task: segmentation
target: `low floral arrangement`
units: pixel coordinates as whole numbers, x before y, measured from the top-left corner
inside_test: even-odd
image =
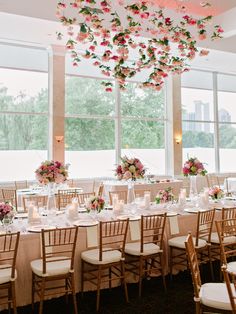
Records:
[[[0,205],[0,220],[2,221],[4,218],[5,217],[13,218],[14,216],[15,209],[14,208],[10,203],[6,202],[1,202]]]
[[[220,199],[224,196],[224,191],[218,186],[214,186],[210,188],[209,191],[209,195],[213,200]]]
[[[170,201],[172,201],[174,198],[174,194],[172,193],[172,189],[173,188],[169,187],[166,189],[160,190],[157,194],[155,198],[155,200],[157,204],[164,203]]]
[[[207,171],[204,167],[203,163],[199,161],[197,157],[191,157],[193,158],[189,158],[184,164],[183,169],[183,175],[187,177],[188,176],[195,176],[199,174],[199,175],[206,176],[204,175],[208,172]]]
[[[121,158],[121,164],[117,166],[116,170],[114,171],[116,172],[115,174],[118,178],[120,180],[125,179],[123,180],[128,180],[130,179],[134,181],[137,179],[142,178],[144,177],[146,169],[145,170],[144,166],[138,158],[130,158],[130,159],[126,156],[125,156]]]
[[[97,210],[99,212],[104,209],[105,204],[105,200],[102,197],[98,196],[93,196],[87,201],[86,206],[88,212],[95,210]]]
[[[65,165],[61,162],[57,161],[51,161],[47,160],[43,162],[42,162],[38,169],[35,170],[37,180],[42,184],[46,185],[47,184],[51,182],[59,184],[60,183],[62,183],[67,180],[68,176],[68,169],[69,165]]]

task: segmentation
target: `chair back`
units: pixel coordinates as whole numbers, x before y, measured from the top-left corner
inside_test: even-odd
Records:
[[[231,207],[233,208],[222,208],[222,220],[230,219],[232,218],[236,218],[236,207]]]
[[[144,248],[144,244],[151,243],[153,243],[159,246],[161,251],[163,244],[163,240],[165,228],[166,220],[166,213],[164,214],[157,215],[141,216],[141,247],[140,252],[143,253]]]
[[[42,250],[43,270],[43,274],[47,274],[47,265],[51,262],[55,262],[55,258],[61,257],[59,261],[70,261],[70,272],[74,271],[74,264],[75,250],[78,232],[78,227],[73,227],[69,228],[61,228],[50,230],[41,230]]]
[[[5,187],[2,191],[3,195],[3,198],[5,202],[9,202],[10,203],[17,208],[17,198],[16,189],[5,189]]]
[[[100,221],[99,228],[99,261],[103,261],[103,253],[109,251],[117,250],[117,249],[121,251],[122,258],[124,258],[124,251],[127,235],[129,222],[129,218],[125,220],[107,221],[104,222]]]
[[[103,196],[104,188],[104,184],[103,183],[99,183],[101,184],[99,185],[97,194],[100,198],[101,197]]]
[[[3,189],[0,189],[0,202],[4,202]]]
[[[20,231],[16,233],[12,233],[2,234],[0,236],[0,268],[2,269],[6,268],[7,269],[11,268],[11,277],[13,281],[15,278],[15,274],[16,260],[19,242],[20,235]]]
[[[198,246],[199,238],[203,238],[208,240],[207,241],[209,244],[211,241],[211,236],[213,224],[215,213],[215,209],[210,209],[212,210],[200,211],[198,213],[197,223],[196,242],[195,244],[197,248]]]
[[[236,314],[236,302],[235,304],[236,298],[235,294],[236,286],[236,281],[235,274],[233,274],[227,271],[227,268],[224,264],[221,268],[224,276],[224,280],[226,285],[229,297],[232,309],[232,313],[235,314]]]
[[[69,193],[66,193],[65,190],[61,190],[61,191],[59,190],[57,195],[57,199],[58,207],[59,209],[64,208],[69,204],[72,203],[72,199],[74,198],[78,198],[78,196],[79,194],[75,192],[70,191]]]
[[[144,190],[140,189],[134,189],[135,197],[135,198],[138,197],[144,197],[144,195],[147,191],[147,193],[151,193],[151,191],[147,189]]]
[[[218,185],[216,186],[220,186],[220,184],[219,177],[215,174],[211,173],[213,174],[208,174],[206,175],[207,183],[209,188]]]
[[[128,192],[127,190],[119,190],[117,191],[109,191],[109,194],[110,204],[113,205],[113,199],[114,195],[117,195],[119,200],[123,200],[125,204],[127,204],[127,200]]]
[[[188,235],[185,242],[186,251],[188,260],[188,264],[191,272],[192,279],[194,290],[194,295],[196,299],[199,299],[199,295],[201,287],[201,279],[200,275],[199,266],[198,260],[195,248],[193,241],[192,235],[190,234],[188,234]]]
[[[15,181],[15,188],[18,189],[24,189],[28,188],[28,184],[27,180],[23,180],[25,181]]]
[[[236,218],[232,218],[223,220],[219,221],[216,221],[216,226],[219,239],[220,243],[220,247],[222,264],[227,264],[227,258],[231,257],[236,255]]]
[[[87,192],[85,193],[78,193],[77,196],[79,205],[83,205],[87,203],[85,202],[90,198],[94,196],[95,196],[95,192]]]
[[[35,203],[33,204],[37,206],[38,207],[43,207],[47,206],[48,196],[46,195],[34,195],[30,196],[23,196],[23,206],[25,213],[27,209],[27,203],[30,202]]]

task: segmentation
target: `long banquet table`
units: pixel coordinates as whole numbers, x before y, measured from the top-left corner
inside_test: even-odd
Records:
[[[26,231],[27,224],[27,220],[18,220],[16,218],[12,227],[12,231],[19,230],[23,231],[21,234],[17,259],[17,271],[18,273],[16,282],[17,306],[23,306],[31,303],[31,279],[32,281],[31,273],[30,262],[41,257],[40,240],[40,233],[30,233]],[[197,215],[184,212],[181,209],[176,216],[168,217],[166,227],[164,241],[164,247],[165,273],[167,274],[169,270],[168,251],[168,239],[171,237],[181,235],[186,235],[190,230],[194,236],[197,222]],[[87,249],[86,245],[87,229],[86,227],[79,227],[78,241],[76,246],[75,265],[76,291],[80,291],[80,256],[81,252]],[[58,227],[63,227],[73,225],[73,223],[69,222],[65,214],[61,214],[54,217],[54,221],[53,224]],[[109,220],[115,218],[111,210],[105,210],[96,218],[99,220]],[[164,209],[159,206],[158,210],[140,210],[137,215],[148,214],[160,212],[161,213]],[[89,285],[85,285],[85,290],[92,290],[96,287]],[[220,211],[217,211],[215,219],[219,219],[221,215]],[[84,219],[85,215],[89,214],[79,214],[79,219]],[[48,223],[45,216],[44,219],[44,224]]]

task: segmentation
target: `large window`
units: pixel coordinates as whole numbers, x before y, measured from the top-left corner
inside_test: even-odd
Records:
[[[183,140],[183,157],[184,161],[188,156],[196,156],[208,165],[205,166],[209,172],[221,171],[222,172],[229,172],[236,171],[236,167],[234,165],[234,161],[236,157],[236,112],[235,108],[236,100],[236,77],[234,76],[193,70],[182,76],[182,118]]]
[[[41,161],[47,158],[48,140],[48,77],[47,68],[48,58],[45,50],[12,46],[0,45],[0,151],[1,177],[1,181],[28,179],[35,179],[35,169]]]

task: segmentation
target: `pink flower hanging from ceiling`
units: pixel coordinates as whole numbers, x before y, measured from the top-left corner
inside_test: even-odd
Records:
[[[150,87],[159,91],[164,83],[164,79],[169,73],[180,74],[189,70],[189,61],[195,58],[196,54],[207,56],[207,50],[197,50],[197,40],[203,41],[209,38],[213,40],[222,37],[223,30],[220,25],[211,25],[212,16],[208,16],[197,19],[186,13],[179,15],[175,20],[166,15],[165,9],[160,9],[152,3],[147,1],[117,1],[105,0],[101,1],[93,0],[67,0],[58,2],[56,14],[63,25],[67,26],[67,33],[69,37],[66,47],[71,54],[73,65],[78,67],[81,57],[94,60],[93,65],[99,68],[102,74],[116,79],[121,89],[125,89],[127,79],[133,78],[138,73],[145,70],[146,77],[141,84],[144,87]],[[112,82],[103,82],[107,92],[112,91]],[[209,7],[209,2],[205,3],[201,6]],[[58,32],[58,38],[62,39],[62,34]],[[85,53],[77,52],[85,48]]]

